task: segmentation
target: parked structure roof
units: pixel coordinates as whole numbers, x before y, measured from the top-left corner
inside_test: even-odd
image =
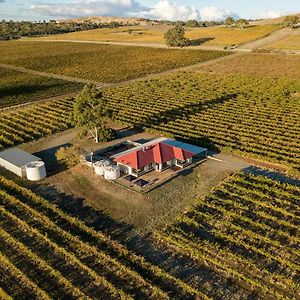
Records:
[[[18,148],[13,148],[5,150],[1,152],[0,153],[0,159],[4,160],[16,166],[20,167],[20,168],[25,166],[29,163],[35,161],[41,160],[41,159],[33,155]]]

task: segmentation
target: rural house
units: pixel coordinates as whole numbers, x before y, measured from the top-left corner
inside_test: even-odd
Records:
[[[171,167],[176,167],[183,168],[193,163],[193,158],[207,157],[207,149],[170,139],[164,138],[160,138],[142,145],[120,153],[112,157],[123,173],[138,177],[152,170],[161,171]]]

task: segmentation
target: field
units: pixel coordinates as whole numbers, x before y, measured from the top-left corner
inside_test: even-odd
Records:
[[[103,95],[107,98],[115,120],[158,132],[165,135],[181,139],[207,147],[267,161],[285,166],[290,172],[299,174],[300,168],[300,149],[299,145],[300,123],[299,97],[293,95],[299,95],[299,81],[241,76],[225,76],[194,73],[180,73],[159,79],[148,80],[105,90]],[[10,146],[51,133],[64,130],[71,126],[68,119],[68,113],[72,108],[73,99],[68,99],[41,105],[15,112],[1,115],[0,127],[2,128],[0,143],[2,147]]]
[[[55,40],[77,40],[90,41],[113,42],[123,42],[146,43],[157,43],[164,44],[164,33],[173,26],[163,26],[143,26],[125,27],[114,29],[99,29],[88,31],[77,32],[42,38],[40,39]],[[227,45],[240,44],[261,38],[269,34],[275,30],[279,29],[279,27],[275,25],[266,25],[264,26],[255,26],[244,29],[234,28],[215,27],[203,28],[188,28],[186,35],[189,38],[193,40],[204,40],[200,43],[207,45],[220,45],[224,46]]]
[[[108,98],[116,120],[156,131],[166,135],[208,147],[220,149],[238,154],[285,165],[295,172],[300,172],[300,146],[298,137],[300,133],[300,112],[299,97],[294,97],[294,93],[300,90],[299,81],[243,76],[225,76],[195,73],[180,73],[159,79],[148,80],[112,89],[106,90],[104,96]]]
[[[65,130],[71,127],[69,119],[69,114],[71,110],[73,99],[67,100],[57,100],[49,102],[45,104],[41,104],[11,112],[5,113],[0,113],[0,150],[7,147],[34,140],[44,136],[52,134],[59,131]]]
[[[282,49],[295,50],[300,50],[300,34],[297,35],[293,36],[292,36],[277,43],[271,45],[270,48]]]
[[[221,46],[232,45],[237,45],[252,41],[266,36],[275,30],[279,29],[279,27],[275,25],[268,25],[264,26],[256,26],[243,29],[235,28],[231,28],[213,27],[189,31],[186,35],[189,38],[193,40],[203,40],[205,45],[217,45]]]
[[[162,231],[156,231],[146,239],[140,239],[129,247],[122,241],[125,237],[120,237],[123,225],[116,223],[109,223],[107,217],[99,215],[97,230],[81,221],[84,217],[87,223],[96,224],[95,213],[90,210],[77,209],[75,202],[63,203],[53,202],[36,194],[13,181],[0,176],[0,282],[2,294],[9,295],[16,299],[90,298],[105,299],[291,299],[297,299],[299,290],[299,250],[300,239],[298,229],[300,222],[298,211],[299,205],[300,188],[260,176],[240,173],[230,177],[204,199],[198,199],[195,205],[184,214],[177,217],[174,223]],[[66,211],[72,210],[72,215]]]
[[[217,63],[212,62],[209,64],[198,68],[198,72],[199,71],[209,72],[219,74],[227,74],[234,75],[238,74],[245,75],[250,75],[262,77],[277,77],[295,79],[300,79],[300,56],[297,55],[293,56],[289,55],[271,54],[240,54],[238,55],[233,55],[232,57]],[[192,69],[197,70],[197,68]]]
[[[158,267],[148,262],[102,232],[87,226],[77,218],[71,216],[50,202],[0,175],[1,188],[0,213],[0,285],[5,293],[16,299],[106,299],[209,299],[199,291]]]
[[[202,282],[203,292],[214,299],[299,299],[299,274],[300,269],[299,258],[300,237],[298,229],[300,224],[299,209],[300,188],[295,186],[280,183],[269,178],[241,173],[227,179],[223,184],[215,189],[213,193],[183,215],[178,217],[174,224],[163,231],[156,234],[154,239],[159,247],[169,250],[173,255],[177,254],[192,260],[197,264],[203,267],[203,272],[198,274],[198,282]],[[215,284],[211,286],[207,284],[208,278]],[[230,290],[227,285],[237,286]]]
[[[101,82],[117,82],[126,80],[153,73],[197,63],[228,55],[229,53],[218,51],[185,50],[175,49],[156,49],[141,47],[90,44],[45,42],[26,42],[13,41],[0,43],[0,51],[2,54],[0,58],[0,62],[7,64],[24,67],[31,69],[76,77],[80,78],[91,79]]]
[[[1,79],[0,86],[0,107],[3,107],[22,103],[37,100],[41,98],[50,97],[61,94],[66,93],[77,91],[82,88],[82,84],[75,83],[61,80],[37,76],[11,70],[8,70],[4,68],[0,68],[0,75]]]

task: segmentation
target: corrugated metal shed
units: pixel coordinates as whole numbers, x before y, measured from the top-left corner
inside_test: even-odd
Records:
[[[33,155],[18,148],[13,148],[5,150],[1,152],[0,153],[0,158],[13,164],[19,167],[22,167],[26,165],[31,162],[41,160],[41,159]]]
[[[24,176],[25,166],[30,163],[32,162],[41,160],[41,159],[29,153],[17,148],[11,148],[0,152],[0,166],[1,166],[10,171],[16,174],[21,177]]]

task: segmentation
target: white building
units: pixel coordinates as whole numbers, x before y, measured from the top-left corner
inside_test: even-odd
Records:
[[[42,179],[46,177],[46,171],[44,162],[39,158],[29,153],[17,148],[11,148],[0,152],[0,166],[8,170],[21,177],[27,178],[33,181]]]

